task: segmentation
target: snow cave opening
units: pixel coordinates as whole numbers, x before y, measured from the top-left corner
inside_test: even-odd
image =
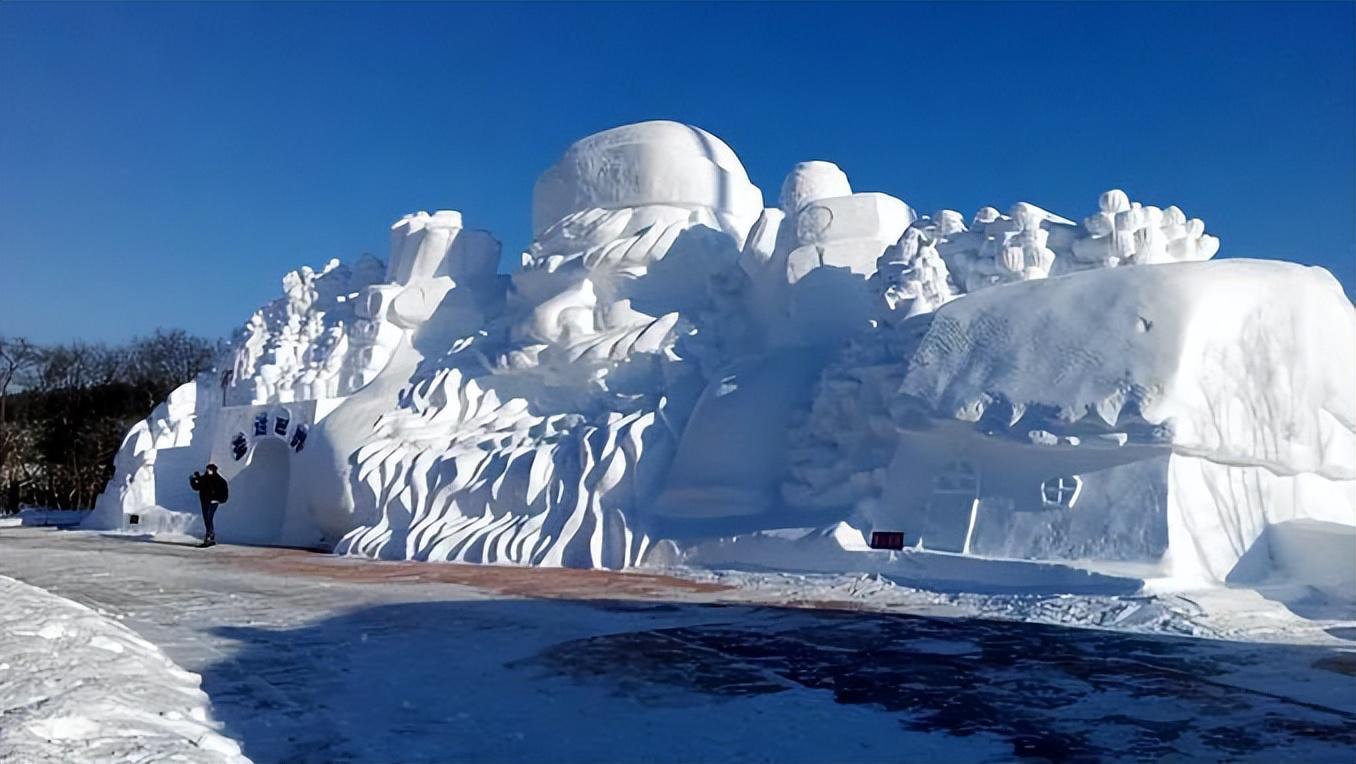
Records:
[[[217,515],[218,538],[234,543],[275,544],[279,540],[285,515],[290,476],[290,451],[286,440],[268,437],[257,441],[250,452],[246,467],[231,480],[231,497]]]

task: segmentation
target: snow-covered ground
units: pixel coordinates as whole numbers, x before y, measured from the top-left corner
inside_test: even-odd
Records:
[[[1202,595],[966,593],[911,589],[879,577],[682,570],[683,579],[633,573],[361,561],[292,550],[232,547],[199,550],[182,543],[30,528],[0,528],[0,572],[74,600],[132,628],[185,670],[198,673],[224,730],[253,761],[878,761],[882,760],[1139,759],[1348,761],[1356,739],[1356,617],[1326,608],[1315,621],[1260,595],[1222,589]],[[65,648],[50,651],[72,671],[95,672],[97,664]],[[84,708],[121,700],[108,683],[90,683],[105,699],[84,701]],[[25,640],[7,623],[0,651]],[[0,761],[17,753],[0,746]]]
[[[15,580],[0,575],[0,711],[0,760],[19,762],[132,761],[244,762],[238,744],[218,733],[219,725],[210,720],[208,696],[199,687],[199,678],[174,665],[160,650],[121,624],[86,607]]]

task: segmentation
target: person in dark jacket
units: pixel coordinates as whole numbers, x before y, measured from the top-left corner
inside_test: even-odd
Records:
[[[219,474],[217,464],[207,464],[205,476],[195,471],[190,479],[190,486],[198,493],[205,527],[204,541],[198,546],[204,548],[215,545],[214,516],[218,505],[226,502],[229,494],[227,481]]]

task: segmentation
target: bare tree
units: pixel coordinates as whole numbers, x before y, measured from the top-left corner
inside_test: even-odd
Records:
[[[148,405],[153,405],[178,386],[193,379],[200,373],[212,367],[215,351],[214,345],[205,339],[187,334],[184,330],[157,330],[152,336],[135,339],[128,350],[129,378],[146,391],[152,399]]]
[[[29,382],[41,359],[41,350],[24,338],[7,338],[0,335],[0,422],[6,420],[6,402],[12,390],[22,387]]]
[[[113,460],[125,431],[177,387],[210,367],[216,350],[212,343],[180,331],[164,331],[117,346],[79,342],[41,348],[23,340],[0,338],[0,507],[17,508],[21,502],[57,508],[88,507],[111,476]]]
[[[30,386],[41,359],[41,350],[24,338],[12,338],[0,337],[0,485],[5,493],[0,497],[10,507],[17,505],[17,496],[24,482],[33,477],[29,458],[33,450],[33,438],[13,416],[10,403],[13,394]]]

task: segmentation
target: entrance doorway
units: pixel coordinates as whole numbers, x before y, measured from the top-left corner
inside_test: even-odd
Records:
[[[279,543],[287,504],[290,474],[290,452],[286,441],[278,438],[266,437],[258,440],[250,453],[246,467],[230,480],[230,499],[216,514],[217,537],[224,542],[265,545]]]
[[[972,465],[963,461],[956,461],[948,464],[933,478],[933,489],[926,508],[926,520],[921,535],[922,544],[925,549],[969,554],[979,506],[979,477]]]

